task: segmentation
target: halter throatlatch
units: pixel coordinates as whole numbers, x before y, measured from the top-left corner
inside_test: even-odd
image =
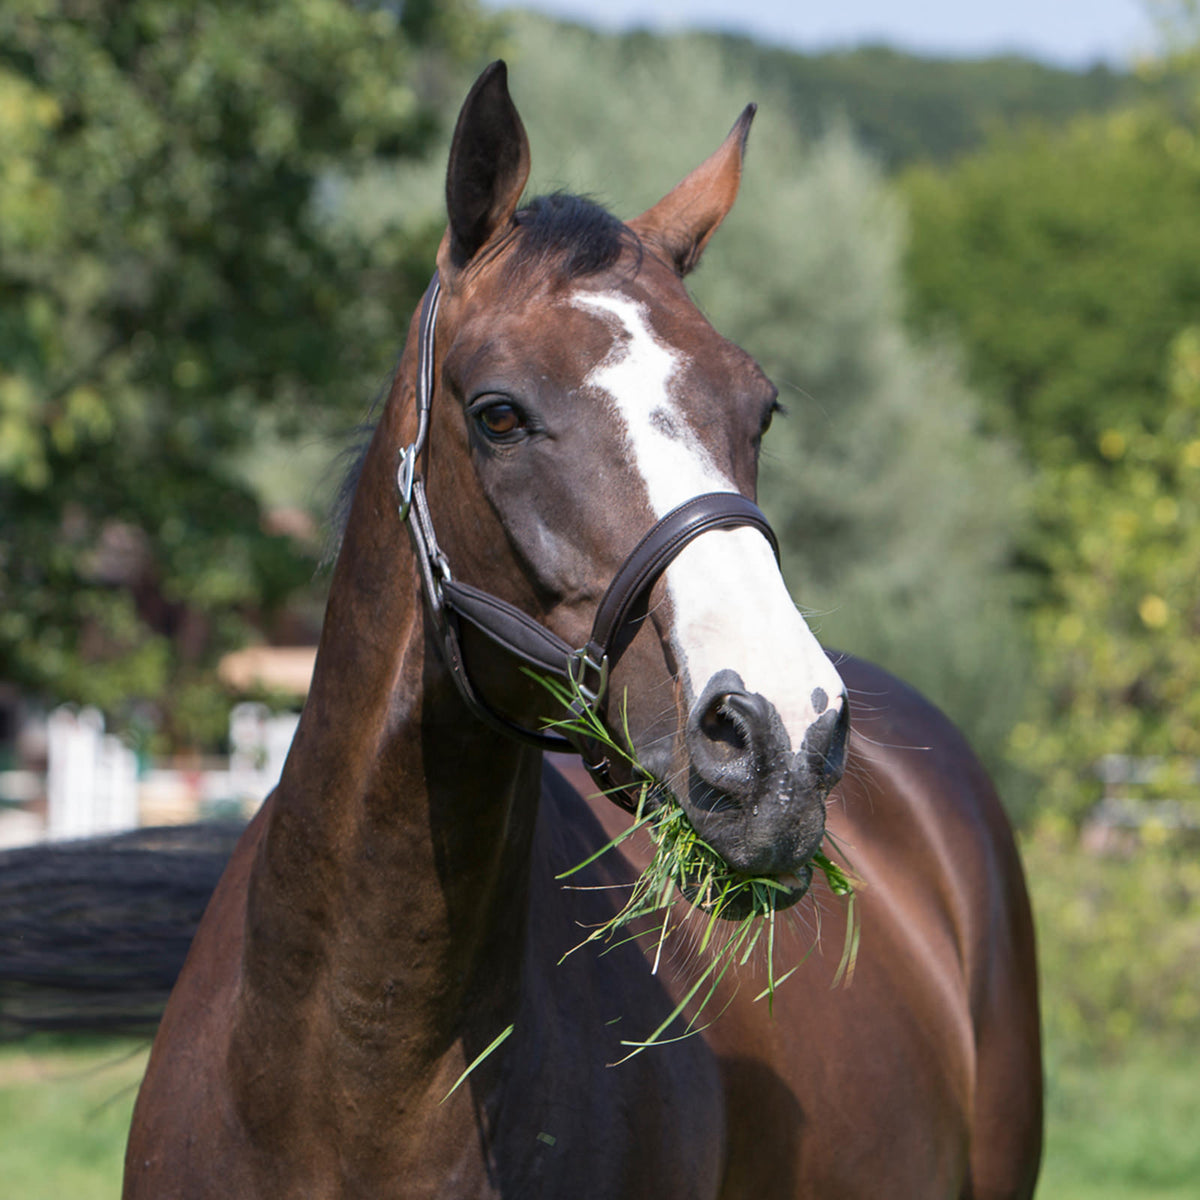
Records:
[[[525,666],[566,686],[576,698],[576,711],[603,714],[610,670],[622,653],[621,634],[633,608],[685,546],[708,530],[744,526],[756,527],[768,539],[778,561],[778,542],[764,514],[752,501],[735,492],[701,494],[675,508],[651,527],[624,561],[601,599],[587,644],[576,649],[517,607],[483,590],[453,579],[447,558],[438,546],[418,465],[427,439],[434,386],[434,340],[440,285],[436,272],[423,300],[418,329],[417,400],[418,428],[414,441],[401,452],[397,475],[400,497],[399,512],[408,529],[419,569],[426,605],[460,695],[472,713],[491,727],[544,750],[577,752],[600,787],[629,808],[634,800],[615,793],[608,759],[599,745],[583,737],[570,738],[527,728],[496,712],[477,691],[466,669],[460,641],[460,623],[466,621]]]

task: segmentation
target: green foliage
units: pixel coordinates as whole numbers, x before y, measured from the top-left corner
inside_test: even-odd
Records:
[[[1039,774],[1057,806],[1080,816],[1095,798],[1097,786],[1088,767],[1114,752],[1159,760],[1159,777],[1150,791],[1191,800],[1200,815],[1200,790],[1193,763],[1200,758],[1200,444],[1200,328],[1181,333],[1173,349],[1163,410],[1146,423],[1129,414],[1120,426],[1107,429],[1098,440],[1099,461],[1075,460],[1046,475],[1039,494],[1044,526],[1055,532],[1045,540],[1044,561],[1050,574],[1049,595],[1032,615],[1042,706],[1013,732],[1014,751]]]
[[[1016,437],[1033,463],[1052,465],[1065,457],[1094,458],[1100,434],[1130,418],[1153,419],[1164,403],[1162,368],[1172,336],[1194,318],[1200,294],[1200,228],[1194,218],[1200,199],[1200,147],[1191,128],[1175,123],[1157,106],[1082,121],[1062,132],[1035,128],[1000,135],[981,151],[946,170],[920,169],[903,181],[913,216],[908,271],[914,321],[923,329],[948,326],[964,346],[972,377],[988,399],[990,425]]]
[[[915,217],[908,265],[915,321],[923,328],[946,327],[962,340],[973,376],[987,399],[989,425],[1012,435],[1037,470],[1030,531],[1021,550],[1030,575],[1030,627],[1036,650],[1038,698],[1012,735],[1012,757],[1042,781],[1042,803],[1080,820],[1099,794],[1095,765],[1109,753],[1159,761],[1149,794],[1200,801],[1195,778],[1200,662],[1192,648],[1200,621],[1195,581],[1200,573],[1200,497],[1197,468],[1199,339],[1191,326],[1200,294],[1200,156],[1193,101],[1146,103],[1103,119],[1087,119],[1059,132],[1034,129],[1007,135],[950,169],[913,171],[904,183]],[[1177,101],[1196,85],[1183,61],[1148,72],[1171,83]]]
[[[250,620],[261,626],[313,572],[312,550],[265,529],[259,500],[245,478],[244,453],[263,432],[264,413],[280,436],[314,435],[359,408],[382,374],[400,334],[398,319],[419,293],[412,240],[395,235],[371,246],[329,219],[327,197],[370,163],[421,152],[433,129],[441,60],[471,34],[467,6],[406,5],[404,11],[325,0],[202,3],[15,0],[0,12],[0,416],[0,676],[56,698],[98,703],[116,717],[138,701],[157,700],[176,739],[208,739],[215,720],[208,667],[217,653],[246,639]],[[423,62],[423,92],[416,85],[414,36],[440,51]]]
[[[811,133],[833,114],[843,114],[865,147],[891,169],[922,160],[948,161],[978,146],[992,129],[1035,120],[1057,125],[1084,113],[1103,111],[1132,102],[1150,89],[1144,80],[1099,64],[1083,72],[1059,68],[1015,55],[963,60],[921,57],[878,44],[819,54],[804,54],[731,36],[718,38],[724,60],[749,78],[758,78],[767,90],[786,98],[787,108],[804,132]]]
[[[1155,1045],[1164,1053],[1194,1047],[1200,1035],[1200,865],[1191,849],[1165,838],[1149,838],[1126,858],[1100,857],[1078,849],[1070,823],[1048,819],[1021,844],[1037,920],[1043,988],[1043,1013],[1052,1069],[1061,1062],[1084,1061],[1097,1054],[1113,1058],[1139,1045]]]

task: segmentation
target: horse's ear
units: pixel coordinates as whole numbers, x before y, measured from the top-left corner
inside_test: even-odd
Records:
[[[751,104],[745,108],[720,148],[654,206],[628,224],[644,240],[660,248],[683,276],[695,267],[705,246],[731,208],[738,193],[747,138],[757,105]]]
[[[517,206],[529,174],[530,156],[527,135],[507,88],[507,65],[498,59],[483,71],[465,100],[457,122],[449,156],[446,191],[449,225],[438,256],[440,270],[445,278],[466,265],[498,229],[507,224]]]

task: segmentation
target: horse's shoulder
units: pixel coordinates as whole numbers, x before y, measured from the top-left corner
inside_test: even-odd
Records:
[[[830,827],[875,873],[908,892],[923,878],[922,894],[927,902],[959,909],[960,933],[968,929],[987,937],[1026,905],[1020,865],[1012,829],[993,782],[962,734],[938,707],[913,688],[874,664],[843,656],[837,661],[851,696],[851,743],[845,775],[830,803]]]

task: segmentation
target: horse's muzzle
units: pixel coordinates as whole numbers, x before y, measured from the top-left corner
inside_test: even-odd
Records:
[[[774,877],[798,872],[819,848],[824,834],[825,798],[843,772],[848,730],[848,706],[843,695],[827,706],[810,724],[796,753],[775,706],[762,695],[747,692],[740,677],[732,669],[715,673],[692,708],[687,722],[685,744],[691,762],[685,806],[698,832],[737,872]]]

